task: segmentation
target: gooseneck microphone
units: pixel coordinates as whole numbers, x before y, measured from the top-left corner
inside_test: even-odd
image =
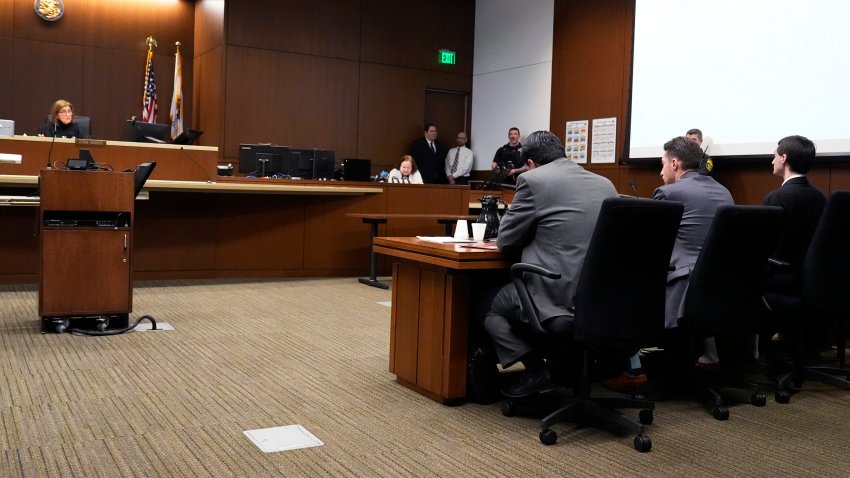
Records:
[[[52,122],[54,127],[53,136],[48,153],[47,164],[46,166],[48,170],[52,168],[51,159],[52,150],[57,134],[58,126],[56,117],[54,115]]]
[[[190,159],[195,166],[202,171],[207,178],[207,183],[210,184],[214,182],[211,176],[207,172],[187,150],[182,146],[180,146],[180,151]]]
[[[634,193],[634,196],[635,198],[639,198],[641,196],[639,196],[635,186],[635,181],[632,179],[630,179],[627,181],[629,186],[630,186]]]

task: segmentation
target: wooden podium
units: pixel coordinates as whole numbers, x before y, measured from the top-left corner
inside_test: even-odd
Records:
[[[39,314],[42,319],[42,333],[53,328],[59,332],[64,331],[72,321],[83,320],[92,321],[101,329],[126,327],[132,307],[131,258],[134,209],[134,173],[98,171],[78,171],[43,169],[40,173],[40,259]]]

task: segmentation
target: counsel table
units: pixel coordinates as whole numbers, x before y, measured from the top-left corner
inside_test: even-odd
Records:
[[[491,276],[493,271],[506,269],[508,265],[498,250],[484,248],[485,244],[439,244],[408,237],[374,237],[374,252],[394,257],[392,298],[390,360],[389,370],[395,374],[398,382],[444,404],[460,402],[466,397],[466,373],[470,291],[476,274],[485,273]]]

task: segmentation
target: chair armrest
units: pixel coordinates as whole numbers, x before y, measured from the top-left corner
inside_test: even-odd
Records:
[[[550,271],[540,266],[527,263],[516,263],[511,266],[511,275],[515,277],[521,277],[524,272],[534,273],[552,279],[559,279],[562,275],[559,273]]]
[[[511,271],[512,281],[517,291],[521,306],[521,311],[526,317],[533,330],[537,333],[545,335],[549,333],[542,326],[535,306],[524,280],[524,274],[525,272],[541,275],[550,279],[557,279],[561,277],[560,273],[550,271],[540,266],[526,263],[518,263],[511,266]]]
[[[768,269],[776,271],[777,270],[781,271],[782,270],[786,270],[790,268],[790,264],[786,261],[781,260],[773,258],[768,258]]]

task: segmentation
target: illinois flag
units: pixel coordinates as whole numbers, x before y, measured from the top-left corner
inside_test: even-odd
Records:
[[[183,107],[182,80],[181,55],[178,47],[175,57],[174,87],[170,111],[169,115],[171,128],[171,138],[173,139],[183,132]]]
[[[145,78],[145,85],[143,103],[142,122],[156,123],[157,119],[157,98],[155,76],[152,62],[153,56],[153,51],[149,48],[147,55]]]

